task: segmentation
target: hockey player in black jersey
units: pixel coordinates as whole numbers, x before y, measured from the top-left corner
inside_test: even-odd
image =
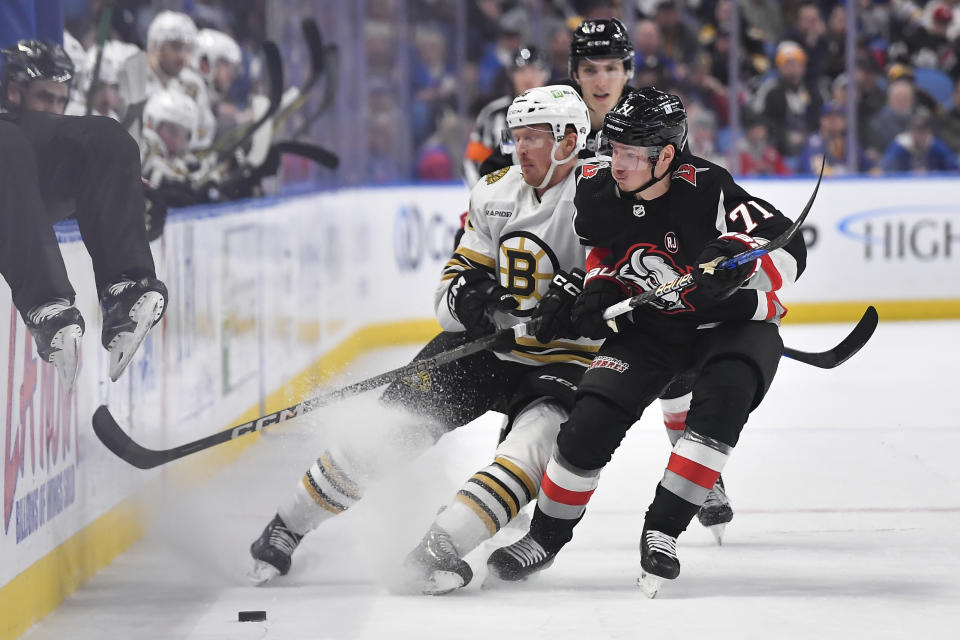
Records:
[[[696,379],[685,431],[674,447],[647,514],[641,538],[641,587],[653,598],[662,582],[680,575],[675,542],[697,512],[734,449],[750,412],[761,402],[774,377],[782,349],[778,322],[786,311],[775,293],[803,273],[807,251],[800,234],[786,246],[738,268],[709,272],[700,266],[762,245],[783,232],[792,223],[771,204],[744,191],[724,169],[686,152],[687,123],[683,106],[678,97],[650,88],[628,92],[606,117],[601,136],[609,141],[609,161],[583,165],[577,180],[575,231],[589,251],[585,285],[568,318],[583,336],[607,338],[581,382],[574,411],[562,427],[553,456],[546,468],[529,533],[517,543],[494,551],[488,562],[490,572],[504,580],[519,580],[549,565],[573,532],[607,462],[634,421],[679,371],[694,371]],[[614,303],[691,273],[697,285],[667,295],[629,315],[605,322],[602,311]]]
[[[41,359],[55,364],[67,390],[72,387],[78,365],[77,352],[85,324],[73,303],[75,295],[64,268],[51,224],[72,215],[76,217],[81,237],[91,257],[102,313],[102,345],[111,353],[109,375],[116,381],[131,359],[148,330],[158,322],[164,310],[167,293],[164,284],[157,279],[152,255],[147,243],[138,146],[116,121],[99,116],[75,117],[58,115],[69,92],[54,88],[71,82],[73,65],[58,46],[27,40],[4,52],[4,67],[0,93],[6,113],[0,114],[0,213],[5,231],[0,246],[0,266],[13,294],[13,300],[35,341]]]

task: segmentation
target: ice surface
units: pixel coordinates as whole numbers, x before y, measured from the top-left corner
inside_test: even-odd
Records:
[[[883,323],[863,353],[831,372],[784,360],[769,397],[751,419],[724,474],[736,514],[720,548],[695,521],[679,541],[682,574],[651,601],[635,585],[639,570],[637,545],[644,512],[666,462],[668,446],[656,406],[634,427],[606,471],[575,537],[550,569],[531,581],[506,590],[480,590],[489,542],[468,557],[478,576],[468,588],[444,597],[390,596],[379,578],[417,542],[433,515],[467,477],[490,460],[500,422],[493,414],[444,437],[435,447],[373,487],[362,504],[310,534],[296,554],[292,574],[265,588],[246,586],[247,548],[310,462],[339,429],[367,429],[363,416],[378,414],[370,396],[316,412],[256,443],[241,459],[202,488],[185,493],[169,485],[158,493],[150,534],[95,577],[25,636],[33,640],[52,638],[322,638],[418,639],[435,638],[646,638],[657,640],[685,637],[726,638],[955,638],[960,620],[960,469],[955,462],[960,445],[960,395],[956,387],[959,322]],[[806,351],[826,348],[842,338],[849,325],[786,326],[785,342]],[[401,364],[414,350],[397,348],[355,366],[356,377]],[[237,623],[238,610],[267,610],[266,623]],[[519,532],[501,532],[510,542]]]

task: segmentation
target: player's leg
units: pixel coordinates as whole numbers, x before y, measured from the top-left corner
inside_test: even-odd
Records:
[[[649,597],[654,597],[663,581],[679,576],[680,565],[676,550],[676,541],[705,502],[738,441],[740,433],[750,413],[761,401],[775,374],[782,346],[777,327],[773,324],[754,322],[732,322],[703,332],[696,342],[701,364],[684,433],[672,450],[667,466],[646,515],[641,542],[642,587]]]
[[[443,434],[482,415],[489,408],[497,410],[496,398],[509,396],[507,391],[515,373],[527,368],[520,364],[505,362],[488,352],[481,352],[390,385],[381,398],[384,407],[395,410],[384,416],[383,437],[374,443],[362,434],[352,438],[347,436],[327,448],[307,470],[290,495],[278,508],[278,512],[250,548],[256,564],[249,578],[256,583],[263,583],[289,571],[292,553],[304,535],[329,519],[349,509],[361,499],[366,486],[434,444]],[[463,343],[466,339],[464,334],[441,333],[420,351],[414,360],[426,359]]]
[[[439,513],[421,542],[407,557],[398,589],[433,594],[444,593],[466,585],[473,576],[463,557],[508,524],[535,497],[562,422],[566,420],[573,405],[575,390],[585,368],[570,364],[554,364],[535,368],[523,378],[508,414],[507,426],[503,431],[492,463],[477,472],[463,485],[449,505]]]
[[[692,398],[692,391],[696,376],[694,372],[687,372],[676,377],[660,397],[660,401],[666,432],[672,448],[682,436],[686,425],[686,420]],[[698,521],[713,533],[718,544],[722,544],[722,538],[726,525],[732,521],[734,513],[726,492],[722,476],[720,475],[697,514]]]
[[[33,143],[43,173],[40,177],[42,190],[49,199],[72,199],[81,237],[90,255],[103,314],[102,344],[111,353],[110,376],[116,380],[130,361],[149,329],[159,321],[166,307],[167,293],[165,285],[156,278],[155,266],[146,237],[144,196],[140,172],[139,148],[131,136],[114,120],[102,117],[69,117],[46,113],[23,112],[19,117],[18,123]]]
[[[609,460],[629,428],[639,417],[643,409],[659,396],[677,371],[682,370],[687,360],[687,350],[681,345],[671,349],[651,336],[636,332],[630,336],[608,338],[582,379],[576,405],[569,419],[561,428],[556,447],[543,476],[529,533],[516,543],[495,551],[487,561],[491,576],[508,581],[521,580],[549,565],[558,552],[572,537],[573,531],[598,483],[601,470]]]
[[[31,144],[20,128],[13,123],[0,119],[0,181],[0,271],[11,289],[13,301],[35,341],[40,358],[55,365],[66,389],[71,388],[76,375],[79,345],[85,322],[73,304],[75,293],[70,284],[55,235],[47,219],[40,191],[37,161]]]

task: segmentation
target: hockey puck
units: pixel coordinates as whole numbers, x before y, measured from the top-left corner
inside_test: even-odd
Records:
[[[238,621],[243,622],[258,622],[266,620],[266,611],[238,611]]]

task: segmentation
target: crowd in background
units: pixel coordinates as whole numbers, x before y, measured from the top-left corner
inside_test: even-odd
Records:
[[[652,85],[681,95],[690,116],[692,150],[743,175],[806,174],[819,169],[819,159],[826,155],[827,173],[956,171],[960,143],[960,1],[856,0],[853,95],[846,67],[846,2],[839,0],[740,0],[735,8],[732,0],[543,1],[479,0],[466,5],[466,43],[459,51],[454,37],[455,3],[414,0],[405,3],[411,40],[409,129],[417,159],[407,176],[398,171],[399,163],[381,163],[373,179],[457,179],[465,142],[455,134],[471,124],[484,103],[511,92],[508,80],[513,52],[524,46],[541,47],[549,63],[549,82],[565,81],[570,33],[581,18],[619,17],[629,27],[635,47],[635,87]],[[397,68],[389,38],[396,35],[397,0],[371,0],[366,3],[366,67],[376,87],[391,87]],[[399,121],[396,101],[373,99],[367,104],[374,133],[370,141],[371,156],[383,152],[383,139],[403,134],[389,125]],[[738,92],[731,100],[729,66],[733,9],[739,12]],[[847,102],[853,99],[856,113],[856,167],[849,167]],[[738,105],[739,132],[731,128],[730,104]]]
[[[337,108],[306,131],[310,141],[336,150],[343,159],[339,173],[324,172],[318,180],[334,185],[470,179],[464,160],[478,113],[493,100],[513,97],[512,75],[518,50],[538,49],[546,83],[567,81],[570,34],[583,18],[618,17],[628,26],[635,49],[634,87],[653,85],[679,95],[688,109],[691,150],[742,175],[785,175],[815,173],[824,157],[828,174],[957,171],[960,134],[960,0],[855,0],[853,57],[847,53],[848,0],[412,0],[367,0],[361,4],[320,0],[190,0],[119,0],[97,81],[105,88],[93,92],[95,112],[124,117],[127,104],[117,104],[115,76],[124,56],[143,50],[150,70],[164,82],[148,84],[147,89],[186,93],[195,104],[198,124],[181,154],[169,152],[178,142],[141,136],[146,156],[160,151],[162,170],[144,165],[150,181],[173,180],[195,172],[211,143],[252,118],[249,97],[257,92],[262,41],[278,40],[287,63],[302,63],[286,77],[288,85],[304,81],[303,44],[291,37],[303,16],[315,15],[326,38],[342,48]],[[98,0],[64,0],[67,33],[64,41],[76,68],[72,108],[83,108],[95,59]],[[195,28],[192,35],[175,35],[160,44],[150,39],[150,28],[165,9],[179,11]],[[233,54],[215,54],[234,69],[217,75],[203,56],[210,32],[228,36]],[[180,47],[183,71],[160,69],[163,47]],[[318,177],[287,161],[288,177]],[[731,77],[730,51],[736,51],[735,75]]]

